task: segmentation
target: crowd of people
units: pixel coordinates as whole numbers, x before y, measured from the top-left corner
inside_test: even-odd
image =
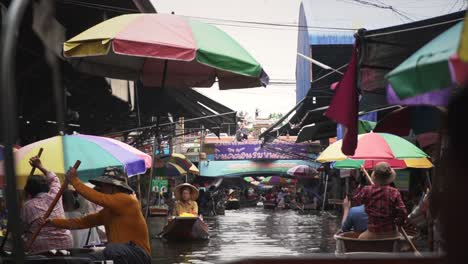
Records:
[[[69,186],[48,219],[42,218],[61,187],[59,177],[44,167],[38,157],[32,157],[30,161],[31,166],[41,171],[43,175],[33,175],[28,177],[24,190],[25,200],[21,210],[25,233],[24,238],[26,243],[31,240],[33,233],[43,226],[42,230],[29,248],[30,252],[35,253],[58,248],[78,248],[107,244],[103,250],[87,254],[92,260],[113,260],[117,263],[126,263],[127,259],[134,263],[151,263],[151,253],[148,230],[140,205],[133,190],[125,181],[125,173],[117,168],[107,168],[102,175],[85,184],[79,180],[77,171],[73,168],[68,171],[65,179]],[[391,186],[397,175],[387,162],[380,162],[375,166],[369,181],[360,181],[353,194],[343,200],[342,232],[354,231],[360,233],[359,238],[366,239],[386,238],[399,236],[399,227],[406,223],[408,212],[398,189]],[[253,199],[273,203],[280,209],[304,209],[304,205],[312,205],[314,210],[320,207],[322,197],[318,191],[307,188],[272,187],[259,195],[255,189],[250,187],[242,191],[231,191],[213,186],[199,189],[191,184],[184,183],[175,187],[174,192],[163,195],[165,203],[170,207],[169,221],[178,216],[192,216],[199,217],[213,208],[216,203],[224,203],[230,196],[235,195],[239,198],[242,194],[246,200]]]

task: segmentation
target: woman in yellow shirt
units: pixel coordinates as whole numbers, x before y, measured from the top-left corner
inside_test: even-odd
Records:
[[[182,216],[187,215],[198,216],[198,206],[196,201],[198,198],[199,192],[197,188],[192,185],[188,183],[184,183],[176,186],[175,191],[176,204],[175,205],[175,216]]]

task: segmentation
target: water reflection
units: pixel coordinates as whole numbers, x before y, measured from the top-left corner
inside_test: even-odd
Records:
[[[316,253],[334,252],[335,246],[333,235],[338,229],[339,221],[338,217],[328,212],[321,213],[303,214],[290,210],[278,211],[265,210],[260,207],[230,211],[226,211],[226,215],[204,219],[209,226],[211,239],[205,242],[173,243],[164,242],[158,239],[153,239],[152,243],[153,259],[154,263],[217,263],[225,261],[230,261],[245,257],[301,256]],[[165,223],[165,218],[152,218],[151,226],[152,234],[157,234],[162,228]]]

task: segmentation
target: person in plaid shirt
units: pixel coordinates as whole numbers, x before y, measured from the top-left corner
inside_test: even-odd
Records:
[[[35,167],[41,171],[45,176],[37,175],[28,176],[27,182],[24,188],[26,199],[27,199],[22,208],[22,219],[25,226],[25,238],[27,242],[39,226],[38,220],[43,217],[59,190],[61,186],[58,177],[53,173],[44,168],[38,157],[32,157],[30,161],[31,166]],[[54,249],[65,248],[71,248],[73,243],[70,231],[50,226],[45,226],[41,231],[32,245],[29,251],[32,253]],[[65,216],[61,197],[51,214],[51,217],[58,218],[64,218]]]
[[[401,226],[405,221],[407,217],[407,211],[404,204],[399,190],[390,186],[397,175],[387,162],[379,162],[374,168],[374,170],[371,176],[375,184],[363,187],[354,197],[354,202],[358,205],[365,204],[365,210],[368,216],[368,229],[359,236],[360,239],[373,239],[397,237],[400,236],[396,226]]]

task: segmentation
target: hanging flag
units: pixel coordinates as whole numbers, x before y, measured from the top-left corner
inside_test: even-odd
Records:
[[[342,147],[342,152],[346,155],[353,155],[357,146],[357,141],[358,103],[357,77],[357,49],[355,43],[349,65],[341,81],[336,85],[335,92],[329,107],[324,115],[333,120],[344,127],[344,135]]]

